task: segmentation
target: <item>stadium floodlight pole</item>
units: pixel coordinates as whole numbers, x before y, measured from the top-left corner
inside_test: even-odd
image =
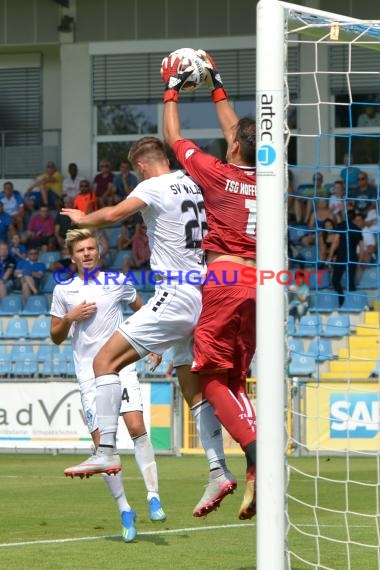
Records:
[[[257,288],[257,510],[257,570],[282,570],[286,569],[285,526],[285,337],[285,288],[274,278],[264,280],[265,274],[259,273]],[[284,32],[284,9],[277,0],[260,0],[257,6],[256,103],[257,141],[257,267],[259,271],[271,272],[275,275],[285,268],[285,162],[284,121],[284,63],[285,59]]]

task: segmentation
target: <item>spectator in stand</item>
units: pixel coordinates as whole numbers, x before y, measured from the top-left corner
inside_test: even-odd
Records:
[[[325,220],[332,219],[335,224],[336,220],[329,207],[329,201],[325,199],[317,199],[313,200],[313,204],[314,210],[311,215],[309,223],[309,228],[314,228],[319,230],[325,227]]]
[[[46,270],[44,263],[38,261],[39,251],[34,247],[29,249],[26,259],[21,260],[18,262],[14,273],[15,277],[15,288],[21,288],[23,301],[24,305],[31,294],[39,294],[42,281]]]
[[[377,189],[373,186],[369,184],[368,175],[365,171],[361,171],[358,177],[358,185],[355,187],[349,189],[348,195],[350,199],[354,202],[354,209],[362,213],[366,217],[368,211],[371,204],[371,201],[375,201],[377,197]]]
[[[373,105],[369,105],[365,107],[364,112],[359,115],[357,125],[359,127],[380,127],[380,117],[379,106]]]
[[[65,242],[67,231],[73,229],[70,218],[62,214],[58,211],[55,218],[54,233],[55,238],[58,245],[61,249],[65,246]],[[66,208],[73,208],[73,202],[71,198],[66,194],[63,198],[63,206]]]
[[[140,269],[150,268],[150,253],[149,242],[147,234],[147,227],[144,223],[137,226],[135,234],[133,238],[132,247],[134,267]]]
[[[358,177],[361,171],[360,168],[352,166],[353,159],[352,155],[346,153],[344,156],[344,162],[345,166],[340,173],[340,177],[347,188],[355,187],[358,183]]]
[[[114,177],[113,184],[116,189],[117,194],[119,201],[125,199],[132,191],[136,187],[138,183],[138,179],[131,171],[131,167],[129,161],[122,161],[119,168],[120,172]]]
[[[297,193],[299,197],[295,198],[294,205],[295,214],[297,223],[308,225],[313,211],[313,199],[318,198],[327,198],[330,196],[330,192],[323,184],[323,175],[319,172],[313,174],[312,183],[299,186],[297,190]]]
[[[69,269],[74,273],[78,272],[77,271],[77,267],[76,264],[71,258],[71,256],[68,247],[65,245],[66,246],[62,247],[61,252],[62,257],[56,261],[55,261],[50,265],[49,270],[52,272],[61,267],[65,267]]]
[[[98,207],[103,207],[107,205],[111,205],[117,202],[116,197],[116,193],[115,188],[113,183],[114,177],[113,173],[111,169],[111,165],[108,160],[102,159],[100,162],[100,172],[95,177],[93,183],[93,190],[96,196]]]
[[[27,247],[21,242],[21,238],[20,234],[14,233],[11,238],[11,242],[9,246],[9,252],[10,254],[16,261],[17,262],[22,259],[25,259],[27,254]]]
[[[288,307],[288,311],[289,315],[292,315],[295,319],[299,321],[302,316],[307,312],[309,304],[310,289],[303,279],[298,279],[296,284],[290,286],[289,289],[290,302]]]
[[[360,225],[363,227],[364,218],[362,213],[348,212],[348,223],[346,220],[337,225],[335,235],[326,261],[331,263],[336,255],[332,273],[332,284],[339,296],[339,305],[341,306],[344,301],[344,289],[341,282],[343,274],[347,271],[346,283],[348,291],[356,291],[356,285],[355,281],[359,258],[363,256],[363,238]]]
[[[13,281],[14,271],[16,266],[16,262],[13,257],[9,255],[9,249],[7,243],[3,242],[0,242],[0,300],[11,291],[13,285]]]
[[[334,186],[332,194],[329,200],[329,208],[332,215],[333,215],[337,222],[343,221],[345,216],[345,210],[346,198],[345,200],[346,193],[345,186],[342,180],[337,180],[334,182]]]
[[[60,200],[62,196],[62,184],[63,176],[57,169],[56,165],[53,161],[49,161],[46,166],[46,171],[37,177],[30,187],[26,190],[25,195],[26,199],[36,187],[40,191],[42,204],[47,206],[52,209],[59,209],[61,206]]]
[[[319,261],[324,262],[329,258],[330,254],[330,250],[333,243],[334,242],[335,230],[336,225],[333,220],[328,218],[324,223],[324,227],[318,233],[319,257]],[[331,261],[335,261],[335,256],[331,257]]]
[[[53,216],[49,214],[49,210],[46,205],[42,205],[39,210],[39,213],[35,215],[30,219],[25,236],[25,241],[29,247],[40,247],[44,250],[54,251],[56,248],[56,243],[54,235],[55,231],[55,221]]]
[[[13,221],[11,217],[8,213],[4,212],[4,207],[3,202],[0,201],[0,242],[6,242],[14,231]]]
[[[78,168],[76,163],[70,163],[68,166],[68,171],[69,175],[63,179],[63,197],[67,196],[73,201],[75,197],[79,194],[80,188],[80,182],[85,178],[78,174]],[[66,207],[71,207],[70,205]]]
[[[20,232],[23,231],[24,203],[24,201],[19,191],[15,190],[12,182],[8,181],[3,184],[3,191],[0,195],[0,201],[3,205],[4,212],[10,216],[15,229]]]
[[[90,184],[88,180],[82,180],[80,183],[80,193],[75,197],[73,207],[80,210],[86,214],[93,212],[97,209],[97,201],[95,193],[91,188]]]

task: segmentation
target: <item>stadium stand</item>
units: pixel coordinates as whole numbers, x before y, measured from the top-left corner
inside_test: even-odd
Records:
[[[313,356],[303,354],[293,353],[289,365],[289,372],[290,376],[310,376],[315,373],[316,366],[316,362]]]

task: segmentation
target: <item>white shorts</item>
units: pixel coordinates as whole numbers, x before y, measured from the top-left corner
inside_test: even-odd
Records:
[[[119,374],[121,385],[122,398],[121,402],[120,415],[130,412],[136,411],[143,412],[143,407],[140,386],[137,376],[135,365],[131,365],[122,369]],[[85,419],[90,433],[98,429],[96,413],[96,388],[95,377],[81,382],[79,384],[82,406]]]
[[[142,358],[151,352],[162,355],[165,350],[172,348],[174,366],[192,363],[193,357],[192,345],[193,341],[193,331],[198,321],[201,310],[201,291],[200,287],[184,284],[164,284],[156,287],[155,294],[146,304],[119,326],[119,331],[137,351]]]

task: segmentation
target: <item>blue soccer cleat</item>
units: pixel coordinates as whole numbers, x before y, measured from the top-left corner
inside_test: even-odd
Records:
[[[165,521],[166,519],[166,515],[162,507],[159,499],[155,497],[153,497],[149,502],[150,519],[154,522],[159,521]]]
[[[129,511],[123,511],[121,515],[122,531],[123,540],[126,542],[130,542],[136,537],[137,533],[135,526],[134,526],[136,518],[136,513],[133,509]]]

